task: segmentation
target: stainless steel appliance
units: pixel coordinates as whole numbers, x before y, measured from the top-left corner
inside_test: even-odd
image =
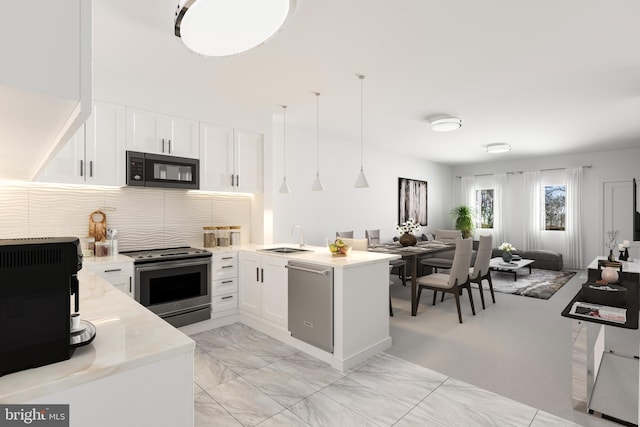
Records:
[[[287,266],[288,270],[288,328],[292,336],[328,352],[333,352],[333,268],[314,264],[295,261],[289,261]]]
[[[165,155],[127,151],[126,155],[127,165],[126,185],[131,186],[140,186],[170,188],[199,189],[199,160],[188,158]]]
[[[95,338],[95,327],[87,321],[78,322],[73,329],[70,317],[71,305],[71,297],[74,296],[74,312],[79,313],[79,290],[77,273],[82,267],[82,257],[79,239],[74,237],[59,237],[57,238],[0,239],[0,375],[49,364],[69,359],[76,347],[90,343]]]
[[[135,299],[150,310],[171,324],[177,327],[211,318],[211,287],[210,282],[212,253],[206,250],[187,247],[173,248],[120,252],[134,259],[134,271]]]

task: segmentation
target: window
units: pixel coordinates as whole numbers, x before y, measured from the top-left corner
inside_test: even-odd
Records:
[[[544,186],[545,208],[545,230],[558,231],[565,231],[566,195],[566,186],[562,185],[558,186]]]
[[[478,189],[476,192],[476,228],[493,228],[494,210],[494,189]]]

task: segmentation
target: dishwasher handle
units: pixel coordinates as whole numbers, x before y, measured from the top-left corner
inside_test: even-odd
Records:
[[[322,275],[326,275],[330,273],[330,270],[327,269],[319,270],[312,269],[299,266],[291,265],[285,265],[286,268],[294,270],[298,270],[312,273]]]

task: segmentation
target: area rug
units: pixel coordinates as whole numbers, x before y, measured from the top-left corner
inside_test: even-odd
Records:
[[[492,271],[491,274],[494,291],[519,295],[543,299],[548,299],[574,276],[576,272],[566,271],[557,271],[538,269],[532,269],[531,274],[528,274],[528,268],[523,268],[518,271],[517,281],[513,280],[513,273],[508,273]],[[485,280],[482,285],[486,291],[488,286]],[[471,285],[477,288],[476,284]]]

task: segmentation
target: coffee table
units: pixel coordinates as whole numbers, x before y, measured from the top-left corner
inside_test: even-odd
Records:
[[[528,259],[513,260],[509,263],[506,263],[501,257],[491,258],[489,266],[491,270],[496,271],[514,273],[514,281],[518,280],[517,279],[517,270],[521,268],[528,267],[529,269],[529,274],[531,274],[531,266],[536,260]]]

